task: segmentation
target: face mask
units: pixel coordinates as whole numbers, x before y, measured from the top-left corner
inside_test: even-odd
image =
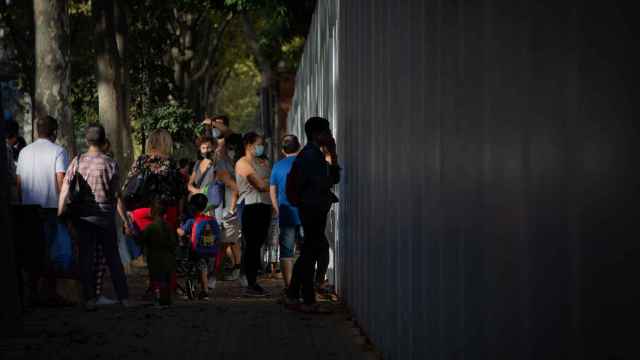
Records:
[[[263,155],[264,153],[264,145],[256,145],[255,148],[255,156],[259,157]]]
[[[216,139],[220,138],[222,134],[220,130],[216,128],[213,128],[212,131],[212,136],[215,140]]]
[[[212,156],[212,152],[210,151],[206,151],[208,152],[201,152],[202,157],[206,159],[210,159]]]
[[[229,150],[227,153],[228,157],[231,159],[235,159],[236,157],[236,152],[233,150]]]

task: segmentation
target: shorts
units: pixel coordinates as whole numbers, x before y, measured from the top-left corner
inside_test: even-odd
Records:
[[[197,260],[197,268],[201,273],[206,272],[209,274],[214,272],[215,261],[216,257],[198,257]]]
[[[221,242],[227,244],[240,244],[241,240],[241,227],[239,219],[236,213],[233,216],[224,218],[220,221],[221,233]]]
[[[292,226],[280,226],[279,242],[280,248],[280,259],[291,259],[294,257],[296,244],[301,238],[299,225],[294,225]]]

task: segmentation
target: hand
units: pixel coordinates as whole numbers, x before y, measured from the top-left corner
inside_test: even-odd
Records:
[[[126,226],[124,228],[124,234],[128,237],[132,237],[134,234],[132,230],[131,231],[130,227]]]
[[[203,125],[206,127],[211,127],[213,122],[211,118],[206,117],[202,122],[202,126]]]
[[[333,136],[329,138],[329,139],[325,145],[325,148],[329,154],[332,158],[337,157],[336,150],[336,142],[334,137]]]
[[[184,237],[185,233],[183,229],[179,228],[177,228],[177,234],[182,237],[183,235]]]
[[[279,209],[277,207],[273,206],[272,207],[272,216],[275,217],[279,217]]]

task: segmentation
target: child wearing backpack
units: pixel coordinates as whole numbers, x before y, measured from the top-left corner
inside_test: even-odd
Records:
[[[201,291],[198,299],[208,301],[209,299],[208,288],[213,286],[209,286],[209,275],[213,276],[212,280],[215,279],[214,269],[217,268],[216,260],[219,256],[218,248],[218,244],[220,237],[220,232],[219,225],[215,217],[206,214],[208,200],[206,195],[202,194],[195,194],[189,199],[189,204],[193,212],[193,218],[188,219],[176,230],[179,236],[189,236],[191,240],[191,248],[194,259],[196,261],[200,276]]]
[[[166,207],[159,201],[153,201],[151,208],[151,214],[153,222],[147,226],[137,239],[140,245],[144,247],[144,252],[147,259],[151,283],[151,287],[154,292],[154,304],[157,305],[167,306],[171,304],[171,291],[170,286],[171,280],[176,270],[176,256],[177,238],[175,233],[170,226],[164,219],[166,212]]]

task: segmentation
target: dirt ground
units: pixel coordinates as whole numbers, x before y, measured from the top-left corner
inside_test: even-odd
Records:
[[[278,303],[278,295],[282,289],[281,280],[263,278],[260,282],[274,293],[271,297],[259,299],[242,297],[242,289],[237,281],[219,282],[209,301],[178,301],[168,309],[156,309],[140,299],[144,291],[146,282],[143,269],[138,269],[129,274],[132,306],[127,308],[117,305],[102,307],[96,312],[86,312],[82,307],[62,308],[37,308],[25,314],[23,328],[17,329],[14,335],[0,340],[0,360],[45,359],[205,359],[209,360],[236,359],[379,359],[379,356],[354,327],[348,312],[339,302],[328,300],[326,305],[335,311],[329,315],[311,315],[290,311]],[[108,278],[105,294],[113,296]]]

